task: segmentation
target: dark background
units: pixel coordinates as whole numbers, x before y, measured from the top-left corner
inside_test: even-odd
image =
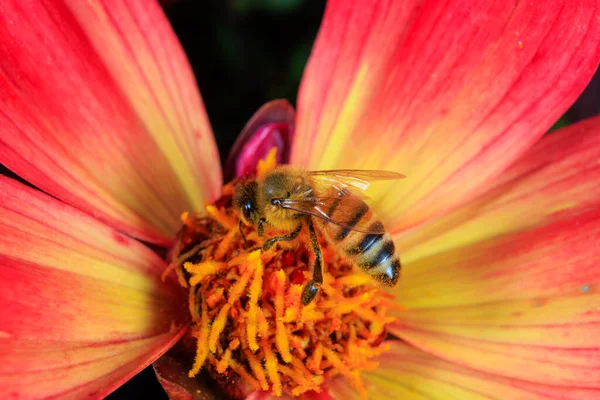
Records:
[[[196,76],[223,160],[236,137],[245,123],[259,107],[268,101],[278,98],[285,98],[294,103],[299,82],[317,32],[326,1],[303,0],[169,0],[163,7],[187,55]]]

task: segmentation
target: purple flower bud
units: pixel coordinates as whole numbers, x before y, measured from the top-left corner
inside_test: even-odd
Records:
[[[273,147],[277,147],[277,164],[286,163],[289,159],[294,128],[295,111],[287,100],[274,100],[262,106],[252,117],[242,130],[231,150],[227,159],[224,170],[224,178],[226,182],[231,180],[235,177],[248,173],[254,173],[259,160],[264,159]]]

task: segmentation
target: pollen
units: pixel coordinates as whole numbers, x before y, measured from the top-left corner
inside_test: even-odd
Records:
[[[190,334],[196,342],[195,357],[190,363],[189,377],[194,377],[204,370],[210,374],[224,376],[233,381],[243,381],[246,387],[272,392],[275,396],[298,396],[309,391],[319,392],[326,382],[339,377],[345,378],[364,399],[369,391],[361,377],[361,372],[377,368],[376,357],[385,351],[386,325],[394,320],[386,312],[396,306],[391,296],[385,292],[370,278],[355,268],[320,237],[324,263],[324,282],[318,295],[310,304],[303,306],[301,299],[304,285],[311,279],[310,266],[314,259],[307,233],[303,231],[293,242],[278,244],[267,251],[261,249],[264,240],[250,227],[242,226],[245,242],[239,230],[237,213],[232,209],[230,191],[224,190],[225,195],[214,204],[206,206],[206,212],[201,215],[182,213],[183,226],[169,254],[170,264],[164,274],[175,273],[181,285],[189,291],[189,307],[192,323]],[[277,233],[267,232],[266,239]]]

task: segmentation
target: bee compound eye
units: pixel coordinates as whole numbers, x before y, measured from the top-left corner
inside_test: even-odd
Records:
[[[245,202],[243,205],[242,209],[243,215],[246,220],[249,220],[251,216],[251,214],[253,210],[252,204],[249,202]]]

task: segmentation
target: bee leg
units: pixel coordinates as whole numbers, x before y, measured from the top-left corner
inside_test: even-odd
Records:
[[[242,221],[240,220],[238,224],[238,226],[239,232],[242,238],[244,243],[244,247],[246,248],[248,247],[248,243],[246,238],[243,232],[242,227]]]
[[[315,256],[315,260],[313,268],[313,277],[306,285],[303,290],[301,299],[304,306],[309,304],[316,296],[323,281],[323,272],[322,270],[323,266],[322,253],[311,218],[306,220],[309,228],[310,240]]]
[[[264,244],[263,246],[263,250],[268,250],[276,243],[280,241],[290,241],[295,239],[299,234],[302,228],[302,223],[299,223],[297,227],[291,232],[285,235],[273,237],[268,239]]]

